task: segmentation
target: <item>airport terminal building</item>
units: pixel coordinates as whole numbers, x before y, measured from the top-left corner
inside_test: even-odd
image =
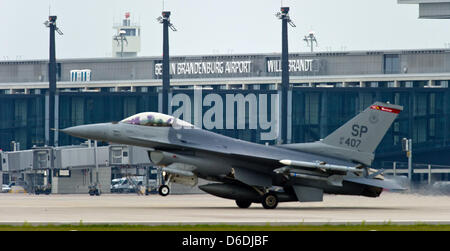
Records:
[[[450,50],[445,49],[421,50],[366,51],[295,53],[289,54],[290,86],[288,96],[287,143],[295,143],[316,141],[325,137],[341,125],[376,101],[388,102],[405,106],[403,110],[377,149],[375,161],[407,161],[401,146],[401,138],[412,138],[413,144],[414,162],[450,165]],[[176,56],[170,58],[171,83],[169,113],[198,126],[229,136],[263,144],[280,144],[280,121],[281,55],[277,54],[232,55]],[[55,124],[57,128],[65,128],[76,125],[104,122],[119,121],[131,115],[146,111],[162,111],[162,58],[158,57],[67,59],[57,61],[57,91],[55,113]],[[0,148],[10,152],[12,141],[20,144],[20,149],[49,145],[48,85],[48,60],[34,60],[30,61],[0,61]],[[81,144],[82,140],[60,133],[56,133],[54,145],[61,146]]]

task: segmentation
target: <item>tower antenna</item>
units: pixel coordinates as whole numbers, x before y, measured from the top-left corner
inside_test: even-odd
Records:
[[[311,52],[313,52],[314,42],[317,48],[318,44],[317,39],[313,31],[310,31],[308,35],[303,37],[305,38],[303,40],[308,44],[306,45],[311,47],[310,48]]]

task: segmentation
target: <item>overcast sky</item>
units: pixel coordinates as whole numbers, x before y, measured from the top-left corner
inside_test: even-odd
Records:
[[[57,37],[57,58],[85,58],[110,57],[112,53],[112,37],[115,32],[112,27],[114,22],[121,22],[126,11],[131,12],[133,22],[139,22],[142,27],[142,48],[139,56],[162,56],[162,25],[156,21],[163,7],[162,0],[0,0],[2,35],[0,41],[0,60],[33,59],[48,59],[48,29],[43,24],[49,14],[49,5],[52,15],[58,15],[57,24],[65,35]],[[315,32],[319,42],[318,51],[411,49],[426,48],[445,48],[450,41],[449,20],[438,20],[418,19],[418,5],[401,5],[394,0],[284,0],[283,5],[291,7],[290,15],[297,27],[289,29],[289,52],[306,52],[310,50],[302,39],[311,30]],[[281,22],[275,16],[281,5],[281,0],[165,0],[165,9],[172,12],[172,21],[179,31],[170,33],[170,45],[171,55],[201,55],[281,52]]]

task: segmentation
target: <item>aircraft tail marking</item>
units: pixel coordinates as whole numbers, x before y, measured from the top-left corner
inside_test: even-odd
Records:
[[[403,109],[402,106],[379,102],[376,102],[332,133],[323,140],[322,143],[333,146],[355,151],[369,153],[373,153],[396,118]]]

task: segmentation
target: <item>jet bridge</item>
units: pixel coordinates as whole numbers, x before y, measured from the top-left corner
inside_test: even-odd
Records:
[[[148,155],[148,149],[140,147],[121,145],[97,146],[97,158],[95,158],[93,145],[88,142],[82,145],[74,146],[52,147],[37,147],[28,150],[1,152],[1,162],[0,175],[2,184],[8,184],[12,182],[24,187],[27,192],[34,193],[73,194],[87,194],[89,190],[96,182],[96,160],[98,165],[99,186],[102,194],[111,192],[111,179],[133,176],[146,176],[142,185],[155,190],[164,182],[162,175],[163,170],[150,162]],[[196,187],[190,188],[179,184],[172,184],[171,188],[172,194],[203,193]],[[206,184],[203,180],[199,184]]]
[[[1,159],[2,172],[7,176],[9,180],[3,180],[3,184],[13,181],[24,187],[26,191],[38,193],[43,190],[49,193],[87,193],[89,187],[95,179],[95,163],[94,148],[87,145],[79,146],[55,147],[38,147],[28,150],[8,152],[2,152]],[[99,165],[99,178],[101,186],[104,188],[104,192],[109,192],[111,173],[109,163],[108,147],[98,147],[97,158],[97,162]]]

